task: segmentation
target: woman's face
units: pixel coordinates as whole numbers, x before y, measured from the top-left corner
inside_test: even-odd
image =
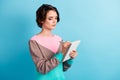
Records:
[[[53,10],[51,10],[47,12],[45,21],[42,22],[42,28],[50,30],[54,29],[57,23],[57,13]]]

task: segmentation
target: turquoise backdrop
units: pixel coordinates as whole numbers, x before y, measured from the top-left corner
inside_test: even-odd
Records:
[[[44,3],[51,4],[55,6],[56,6],[59,11],[61,19],[53,33],[60,35],[63,39],[65,41],[67,40],[72,41],[77,40],[81,40],[81,44],[79,46],[77,50],[78,51],[78,55],[76,59],[75,59],[72,67],[66,72],[65,73],[67,80],[120,80],[120,0],[0,0],[0,80],[35,80],[36,76],[35,71],[35,67],[29,52],[28,44],[28,40],[35,34],[42,30],[38,28],[36,23],[35,20],[35,13],[38,7]]]

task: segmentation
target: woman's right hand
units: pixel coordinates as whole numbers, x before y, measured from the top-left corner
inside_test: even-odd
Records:
[[[71,44],[69,41],[67,41],[63,43],[62,48],[62,54],[65,55],[66,54],[66,50],[67,51]]]

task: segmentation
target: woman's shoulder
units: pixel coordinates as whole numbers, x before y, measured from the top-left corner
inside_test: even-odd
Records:
[[[32,40],[37,40],[37,36],[35,35],[34,35],[29,39]]]
[[[54,35],[56,39],[61,41],[62,39],[60,36],[56,35]]]

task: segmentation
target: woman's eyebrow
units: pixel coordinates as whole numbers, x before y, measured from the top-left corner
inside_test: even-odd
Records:
[[[53,17],[57,18],[57,16],[50,16],[47,18],[55,18]]]

